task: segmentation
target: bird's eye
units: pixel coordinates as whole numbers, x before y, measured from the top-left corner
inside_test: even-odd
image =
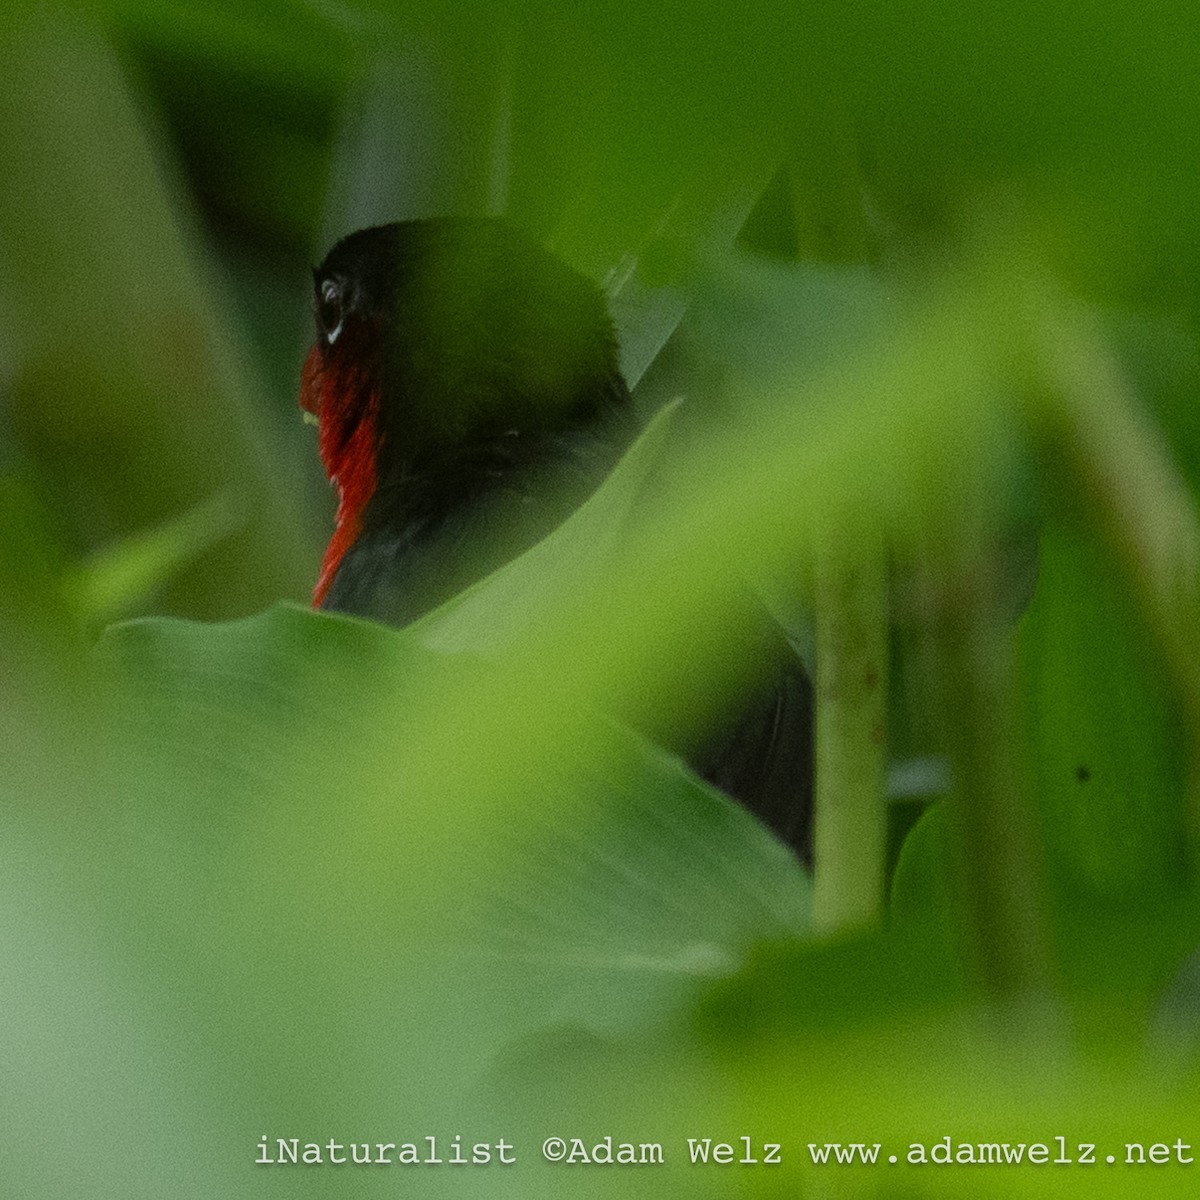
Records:
[[[343,314],[341,289],[334,280],[327,279],[320,286],[318,305],[318,316],[326,343],[331,345],[336,341],[342,330]]]

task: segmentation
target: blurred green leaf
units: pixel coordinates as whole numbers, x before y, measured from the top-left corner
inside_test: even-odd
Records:
[[[676,423],[677,402],[663,407],[595,493],[557,529],[524,554],[450,600],[413,626],[431,649],[493,654],[510,645],[521,632],[550,618],[565,592],[601,586],[605,575],[619,562],[620,548],[636,525],[639,504],[661,467],[670,435]]]
[[[6,25],[0,36],[8,69],[0,82],[0,155],[9,166],[0,185],[0,298],[14,352],[5,391],[6,425],[23,457],[59,483],[69,535],[78,548],[91,549],[170,518],[228,486],[237,492],[248,517],[242,533],[223,546],[219,562],[205,555],[173,581],[164,603],[201,615],[229,615],[254,609],[281,595],[302,595],[307,546],[299,530],[305,507],[293,480],[279,466],[253,403],[254,383],[207,280],[189,218],[111,50],[97,26],[75,13],[40,6]]]
[[[194,558],[237,531],[243,520],[233,497],[227,493],[218,495],[189,512],[152,530],[127,538],[118,544],[94,555],[81,571],[79,581],[82,607],[87,619],[96,626],[101,626],[127,613],[160,587],[178,570]]]
[[[506,681],[422,649],[414,635],[282,607],[234,626],[144,622],[116,628],[102,643],[99,665],[110,695],[111,721],[91,755],[102,768],[72,830],[39,832],[37,813],[4,821],[8,878],[21,878],[26,898],[10,929],[35,946],[59,926],[81,930],[116,990],[145,998],[181,1058],[180,1071],[147,1063],[138,1072],[168,1071],[169,1087],[185,1087],[208,1149],[188,1164],[197,1193],[261,1194],[262,1176],[235,1178],[262,1131],[373,1129],[384,1111],[396,1129],[454,1129],[472,1084],[510,1044],[555,1026],[612,1035],[664,1019],[708,981],[736,969],[753,941],[803,927],[808,907],[807,881],[794,859],[745,813],[698,783],[679,764],[594,714],[577,714],[577,742],[561,741],[558,761],[520,764],[539,742],[512,751],[513,770],[497,770],[496,747],[458,759],[465,730],[422,722],[422,707],[447,695],[503,706]],[[138,1107],[98,1109],[89,1089],[43,1088],[37,1119],[121,1146],[93,1181],[94,1195],[119,1195],[130,1177],[149,1187],[171,1130],[149,1131]],[[88,974],[56,983],[48,963],[30,965],[10,956],[10,1032],[16,1043],[35,1047],[49,1032],[86,1042],[99,982]],[[30,1062],[10,1079],[10,1097],[34,1096],[39,1068]],[[10,1151],[4,1174],[14,1184],[35,1162]],[[324,1183],[280,1175],[269,1180],[295,1195]],[[518,738],[530,719],[511,706],[501,712]],[[35,998],[52,986],[61,999],[49,1012]],[[37,858],[58,864],[50,876],[38,876]],[[82,1061],[66,1077],[82,1083]]]
[[[1054,523],[1043,528],[1037,592],[1021,624],[1020,647],[1036,784],[1047,849],[1066,882],[1096,897],[1149,900],[1180,888],[1185,878],[1184,784],[1181,747],[1161,663],[1136,614],[1118,590],[1112,565],[1081,532]]]

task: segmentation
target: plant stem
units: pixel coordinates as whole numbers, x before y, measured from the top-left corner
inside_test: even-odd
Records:
[[[942,708],[949,737],[954,783],[949,802],[957,875],[970,931],[970,954],[981,985],[988,996],[1001,1001],[1048,1000],[1052,995],[1049,949],[1042,906],[1040,870],[1021,775],[1014,753],[1011,634],[997,604],[994,566],[986,555],[964,562],[949,577],[939,631],[944,658],[942,673]]]
[[[886,572],[881,538],[874,534],[843,539],[839,552],[823,555],[817,588],[816,747],[814,928],[826,933],[878,923],[883,909],[886,841],[886,714],[888,669]]]

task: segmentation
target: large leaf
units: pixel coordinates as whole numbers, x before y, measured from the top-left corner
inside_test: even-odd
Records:
[[[107,717],[84,754],[92,764],[87,794],[69,796],[48,766],[5,816],[5,876],[22,896],[7,912],[5,1123],[10,1128],[73,1128],[81,1142],[121,1148],[92,1159],[89,1195],[148,1195],[162,1186],[160,1164],[186,1129],[197,1144],[175,1194],[330,1194],[321,1174],[247,1172],[260,1133],[324,1142],[354,1129],[420,1133],[456,1133],[472,1086],[531,1037],[559,1028],[607,1038],[662,1022],[708,981],[735,970],[754,941],[804,928],[808,885],[795,860],[742,811],[698,783],[680,764],[585,707],[549,756],[532,714],[510,703],[505,675],[423,649],[414,635],[284,607],[231,626],[148,621],[117,628],[104,639],[94,682]],[[5,1188],[34,1179],[44,1146],[35,1138],[5,1153]],[[99,1080],[108,1079],[117,1103],[97,1103]],[[548,1087],[568,1064],[543,1063]],[[57,1044],[60,1067],[46,1072],[48,1046]],[[62,826],[62,805],[73,805],[76,819]],[[478,710],[477,728],[455,720]]]

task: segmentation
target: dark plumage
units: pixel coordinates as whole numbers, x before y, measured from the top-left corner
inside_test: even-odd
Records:
[[[600,290],[520,231],[497,219],[446,218],[393,224],[360,231],[340,241],[313,275],[317,337],[305,365],[300,404],[318,418],[321,458],[340,495],[337,521],[314,596],[319,606],[406,625],[547,535],[596,487],[637,433],[628,390],[619,370],[613,328]],[[811,687],[796,657],[764,618],[770,668],[760,689],[714,729],[700,748],[687,747],[694,768],[753,810],[806,859],[809,853],[811,792]]]

